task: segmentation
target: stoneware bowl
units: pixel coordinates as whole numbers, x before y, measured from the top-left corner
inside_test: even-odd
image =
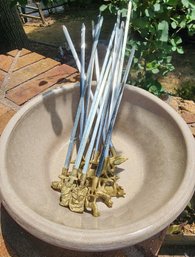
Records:
[[[117,151],[122,153],[129,158],[120,168],[119,173],[120,177],[119,184],[124,187],[126,194],[125,198],[114,199],[113,207],[109,208],[98,202],[101,216],[95,217],[88,213],[81,214],[73,213],[68,209],[59,206],[59,193],[52,190],[50,186],[52,181],[57,180],[64,162],[68,142],[73,122],[79,95],[79,88],[77,83],[53,90],[37,97],[25,105],[10,121],[1,138],[0,151],[0,178],[2,202],[9,213],[19,224],[33,235],[54,245],[70,249],[85,251],[101,251],[119,248],[135,244],[149,238],[163,229],[173,221],[183,210],[193,194],[195,182],[194,145],[194,140],[186,124],[174,110],[165,103],[144,90],[130,86],[126,87],[122,103],[114,131],[113,141]]]

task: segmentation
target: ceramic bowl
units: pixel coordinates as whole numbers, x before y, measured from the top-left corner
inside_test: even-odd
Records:
[[[0,179],[2,202],[9,213],[19,224],[33,235],[54,245],[70,249],[82,251],[102,251],[120,248],[135,244],[149,238],[163,229],[173,221],[183,210],[192,196],[195,183],[194,140],[186,124],[174,110],[161,100],[142,89],[131,86],[126,87],[114,131],[113,142],[118,152],[126,156],[128,160],[120,166],[119,173],[120,179],[118,183],[124,187],[126,194],[124,198],[114,198],[113,208],[108,208],[102,203],[97,203],[101,213],[101,217],[94,217],[89,213],[80,214],[71,212],[70,210],[59,205],[59,193],[51,189],[51,182],[57,179],[64,162],[70,133],[73,123],[79,96],[79,86],[75,84],[52,90],[35,98],[18,111],[8,124],[1,138],[0,149]]]

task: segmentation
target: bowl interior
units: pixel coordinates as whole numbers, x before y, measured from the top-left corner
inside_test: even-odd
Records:
[[[5,162],[10,186],[25,206],[45,219],[68,228],[82,230],[96,230],[100,231],[129,226],[128,233],[134,233],[139,228],[135,225],[144,220],[142,228],[151,226],[151,217],[162,209],[178,191],[185,175],[187,154],[184,137],[178,125],[170,114],[157,102],[149,98],[133,88],[126,88],[114,130],[113,141],[117,151],[128,157],[128,161],[122,164],[118,170],[120,178],[118,183],[124,187],[126,194],[124,198],[113,198],[114,203],[112,208],[108,208],[102,203],[97,203],[102,216],[95,218],[88,213],[81,214],[73,213],[68,209],[59,206],[59,193],[51,189],[50,185],[53,180],[57,180],[64,162],[70,134],[78,101],[79,93],[79,87],[71,87],[46,93],[24,113],[15,125],[9,137],[6,150]]]

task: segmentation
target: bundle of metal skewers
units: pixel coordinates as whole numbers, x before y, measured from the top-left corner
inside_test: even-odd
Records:
[[[52,188],[56,190],[60,191],[60,205],[67,207],[74,212],[82,213],[90,210],[93,216],[100,216],[97,201],[101,201],[106,204],[109,208],[113,206],[112,197],[124,197],[125,193],[123,189],[118,183],[117,166],[124,162],[126,158],[120,155],[118,155],[112,142],[112,133],[126,83],[133,59],[135,48],[132,49],[129,59],[125,63],[125,53],[128,35],[131,10],[131,2],[129,2],[126,22],[122,21],[119,13],[112,32],[101,69],[99,68],[98,49],[99,38],[103,21],[103,17],[99,15],[97,24],[92,26],[93,42],[88,68],[85,70],[85,26],[82,24],[81,33],[81,58],[79,59],[67,29],[63,25],[63,30],[67,41],[77,65],[77,67],[80,72],[80,97],[73,127],[71,132],[69,144],[65,161],[59,181],[52,182]],[[96,86],[92,91],[92,80],[94,72],[96,77]],[[75,160],[71,160],[74,151]],[[75,154],[75,145],[77,145],[77,149]]]

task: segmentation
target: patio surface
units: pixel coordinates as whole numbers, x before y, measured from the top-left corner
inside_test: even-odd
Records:
[[[78,81],[79,75],[76,69],[68,65],[60,63],[52,59],[44,57],[44,56],[26,49],[18,50],[17,49],[0,56],[0,135],[10,119],[20,108],[24,104],[35,96],[48,90],[65,84]],[[24,230],[13,220],[2,206],[1,211],[0,251],[0,257],[64,257],[66,256],[71,257],[75,256],[86,257],[126,257],[130,256],[134,257],[151,256],[157,256],[165,235],[165,231],[150,240],[136,246],[117,251],[102,253],[80,253],[61,249],[50,245],[37,239]],[[170,103],[173,108],[181,114],[181,115],[188,124],[193,134],[195,135],[195,104],[191,101],[183,102],[178,98],[173,98]],[[158,255],[162,257],[167,255]],[[181,257],[186,255],[177,255]]]

